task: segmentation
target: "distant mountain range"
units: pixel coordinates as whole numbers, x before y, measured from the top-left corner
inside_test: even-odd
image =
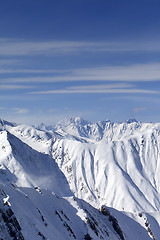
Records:
[[[92,123],[77,117],[48,126],[44,124],[37,126],[28,126],[11,123],[1,119],[0,126],[0,239],[9,240],[13,239],[36,240],[42,239],[55,240],[67,240],[71,239],[86,240],[97,240],[101,239],[108,240],[145,240],[154,239],[159,240],[160,230],[160,123],[142,123],[133,119],[120,123],[114,123],[109,120]]]

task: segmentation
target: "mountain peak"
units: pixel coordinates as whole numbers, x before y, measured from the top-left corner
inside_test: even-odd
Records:
[[[89,124],[90,122],[86,120],[82,119],[84,118],[78,117],[70,117],[68,118],[63,120],[58,123],[58,125],[65,126],[70,126],[68,125],[73,124],[77,126],[80,125],[84,125],[82,126]]]
[[[0,129],[4,130],[6,125],[13,127],[17,125],[16,124],[5,120],[0,118]]]
[[[134,119],[129,119],[125,121],[127,124],[134,123],[132,122],[138,123],[138,121],[137,120],[133,118]]]
[[[76,124],[77,125],[86,125],[90,122],[89,121],[82,119],[84,118],[78,117],[72,117],[71,119],[70,117],[71,122]]]

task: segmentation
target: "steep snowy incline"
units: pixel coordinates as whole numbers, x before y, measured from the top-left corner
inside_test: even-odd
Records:
[[[66,179],[51,156],[47,154],[43,154],[33,149],[12,134],[3,129],[0,133],[0,231],[0,238],[4,240],[49,240],[68,240],[72,239],[85,240],[92,239],[97,240],[102,239],[107,240],[123,240],[125,239],[132,240],[133,233],[136,231],[137,240],[140,240],[142,232],[146,240],[151,239],[144,227],[125,215],[124,213],[116,212],[117,218],[112,214],[112,209],[108,209],[104,206],[101,210],[96,209],[88,203],[80,199],[77,199],[70,190]],[[133,225],[129,233],[123,224],[120,226],[117,220],[118,218],[125,223],[129,222]]]
[[[86,144],[71,140],[64,140],[56,141],[53,146],[53,157],[57,162],[68,180],[71,188],[78,197],[86,200],[94,205],[100,204],[104,204],[108,206],[113,207],[119,210],[132,211],[130,212],[139,211],[151,211],[160,210],[160,181],[159,177],[160,167],[160,138],[156,131],[154,132],[148,130],[140,134],[134,135],[130,138],[107,143]]]
[[[42,130],[39,130],[33,127],[22,124],[18,125],[13,127],[8,125],[6,125],[2,128],[4,129],[5,128],[6,130],[14,135],[28,145],[34,149],[42,153],[49,154],[51,150],[51,146],[56,139],[61,139],[62,137],[58,134],[55,132],[46,132]]]
[[[10,132],[39,152],[49,154],[55,160],[67,179],[73,192],[80,198],[84,199],[95,206],[103,204],[121,210],[131,211],[132,212],[141,210],[150,211],[160,210],[160,181],[159,177],[160,165],[160,124],[142,123],[135,121],[130,121],[118,124],[119,123],[103,122],[97,124],[104,128],[102,140],[94,143],[85,143],[75,139],[68,139],[68,135],[65,139],[59,134],[54,131],[47,132],[38,130],[32,127],[28,127],[23,125],[15,126],[5,126]],[[71,121],[77,124],[78,128],[81,129],[91,123],[78,118],[69,120],[69,124],[65,127],[69,129]],[[78,132],[76,138],[80,137]],[[88,128],[88,137],[90,132]]]
[[[118,240],[120,238],[110,222],[108,217],[104,217],[102,213],[90,206],[86,203],[74,198],[73,194],[70,190],[67,181],[52,158],[48,155],[37,152],[10,133],[4,130],[0,132],[0,230],[1,228],[0,235],[1,239],[8,239],[20,240],[57,239],[61,240],[78,239],[90,239],[111,239]]]
[[[10,133],[6,131],[0,131],[0,171],[1,175],[0,182],[4,179],[5,183],[7,182],[11,182],[19,187],[36,187],[38,186],[42,188],[46,188],[51,190],[55,192],[56,194],[65,196],[71,195],[71,192],[68,186],[68,184],[63,174],[59,169],[57,165],[53,159],[49,155],[38,152],[30,147],[26,144]],[[56,187],[59,183],[62,187],[60,188]]]
[[[84,202],[73,197],[63,198],[56,195],[52,192],[48,190],[41,189],[41,191],[37,191],[37,189],[29,188],[21,188],[10,185],[5,186],[0,184],[0,238],[4,240],[58,240],[69,240],[76,239],[80,240],[91,239],[100,240],[98,239],[107,240],[117,240],[124,239],[123,233],[116,219],[111,215],[106,215]],[[137,232],[138,240],[140,240],[140,233],[142,231],[147,240],[150,239],[145,230],[140,225],[135,223],[134,228]],[[113,225],[113,220],[115,223],[116,229]],[[125,219],[125,215],[120,217]],[[131,221],[133,220],[129,219],[127,220]]]
[[[160,124],[142,123],[131,121],[123,123],[100,122],[95,124],[87,123],[79,119],[74,119],[77,125],[75,129],[70,128],[70,124],[65,127],[67,131],[63,129],[56,130],[48,129],[43,126],[43,131],[30,126],[11,124],[2,120],[0,136],[0,179],[1,189],[7,194],[2,199],[10,199],[11,208],[21,228],[19,234],[24,236],[30,221],[33,228],[33,239],[52,239],[50,235],[57,234],[58,239],[74,239],[74,234],[78,240],[85,239],[103,239],[124,239],[128,240],[153,239],[158,239],[160,234],[160,181],[159,177],[160,167]],[[35,229],[41,229],[41,224],[37,218],[30,219],[32,212],[28,209],[32,208],[33,212],[37,211],[35,206],[39,206],[38,208],[47,223],[50,223],[50,230],[44,228],[42,232]],[[24,200],[24,212],[20,213],[15,200],[19,198],[19,192],[25,198],[29,197],[29,206],[25,209],[26,200]],[[110,213],[97,210],[103,205],[109,207]],[[50,216],[51,209],[47,210],[49,203],[55,209],[54,216]],[[84,231],[79,232],[73,222],[84,227]],[[71,215],[65,214],[71,222],[68,222],[62,212],[66,212],[70,208]],[[62,223],[62,229],[60,226],[60,232],[56,230],[58,226],[57,217]],[[101,130],[94,131],[96,125]],[[102,226],[104,220],[106,229]],[[114,227],[119,230],[115,233]],[[40,232],[39,237],[35,237]]]

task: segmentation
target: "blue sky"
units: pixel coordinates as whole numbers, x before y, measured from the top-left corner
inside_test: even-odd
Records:
[[[126,120],[130,118],[135,118],[140,121],[160,122],[160,17],[159,13],[160,5],[159,0],[142,0],[136,1],[120,0],[96,0],[54,0],[16,0],[12,1],[6,0],[0,0],[0,117],[10,121],[21,122],[29,124],[36,124],[43,122],[48,124],[72,116],[80,116],[87,120],[94,121],[109,119],[117,122]]]

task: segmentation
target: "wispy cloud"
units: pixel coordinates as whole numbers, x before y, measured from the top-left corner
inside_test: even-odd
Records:
[[[113,81],[145,81],[160,80],[160,63],[149,63],[147,64],[135,64],[123,66],[109,66],[96,68],[80,69],[73,70],[73,75],[77,76],[77,80],[83,79],[90,80],[99,80],[104,81],[108,80]],[[73,76],[72,80],[75,77]]]
[[[29,77],[31,76],[26,77],[6,78],[0,80],[2,82],[14,82],[18,83],[27,82],[36,82],[34,83],[43,82],[59,82],[90,81],[123,81],[127,82],[146,81],[160,81],[160,63],[150,63],[146,64],[135,64],[124,66],[108,66],[93,68],[81,68],[77,69],[63,70],[58,72],[58,76],[43,76]]]
[[[19,61],[15,59],[1,59],[0,62],[0,67],[4,66],[8,65],[6,66],[10,65],[17,64]]]
[[[120,48],[114,45],[117,45],[113,43],[90,42],[62,41],[55,41],[39,42],[35,42],[19,40],[8,40],[4,41],[1,38],[0,43],[0,55],[8,56],[9,55],[21,56],[26,55],[37,55],[41,54],[50,55],[59,55],[69,54],[77,52],[88,51],[86,52],[95,51],[104,51],[104,49],[107,51],[115,51],[120,50]]]
[[[90,85],[84,86],[74,86],[62,89],[56,90],[39,91],[35,91],[28,93],[31,94],[92,94],[109,93],[107,94],[116,93],[130,93],[137,94],[135,93],[144,94],[159,94],[160,92],[151,90],[141,89],[133,88],[134,85],[130,84],[107,84],[105,85],[94,85],[88,86]]]
[[[138,108],[134,108],[133,111],[134,113],[138,113],[146,111],[148,109],[145,107],[136,107]]]
[[[18,108],[16,107],[11,109],[17,114],[25,114],[29,112],[29,109],[22,108]]]
[[[0,39],[0,55],[7,56],[18,56],[43,54],[48,55],[60,55],[77,53],[90,52],[116,52],[137,51],[160,51],[160,47],[158,42],[103,42],[96,42],[74,41],[28,41],[20,39]]]
[[[67,73],[67,74],[71,71],[67,70],[58,70],[54,69],[56,70],[50,69],[46,70],[34,69],[12,69],[11,67],[5,66],[7,67],[0,67],[0,74],[13,73],[17,73],[15,74],[20,73],[35,74],[42,74],[40,73],[48,74],[53,73],[51,74],[55,73],[58,74]]]
[[[6,69],[8,68],[4,69],[5,68],[2,69],[1,67],[0,72],[1,73],[56,73],[61,71],[51,70],[36,70],[22,69],[18,69],[20,70],[16,69],[18,70],[12,69]]]
[[[104,90],[108,89],[125,88],[130,88],[135,86],[134,84],[126,83],[121,83],[117,84],[104,84],[96,85],[98,84],[94,85],[87,85],[75,86],[77,87],[73,86],[69,87],[66,89],[73,90],[83,90],[81,91],[86,90],[90,90],[88,91],[92,90],[94,91],[101,90],[106,89]]]
[[[32,86],[18,85],[12,85],[8,84],[7,86],[7,84],[3,85],[1,83],[0,88],[0,90],[14,90],[18,89],[16,90],[21,89],[30,89],[34,87]]]

